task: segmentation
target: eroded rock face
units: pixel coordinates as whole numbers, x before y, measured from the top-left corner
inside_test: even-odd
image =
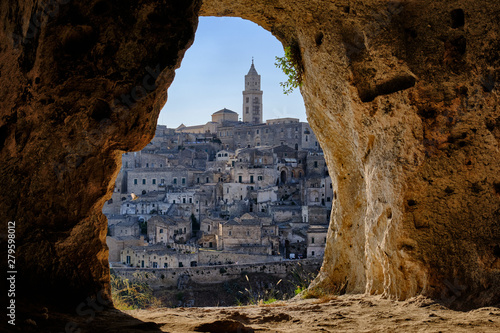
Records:
[[[335,198],[324,264],[315,286],[331,290],[378,294],[404,299],[421,293],[441,300],[450,305],[464,308],[500,302],[500,244],[499,141],[498,81],[500,73],[499,15],[500,5],[494,2],[450,1],[253,1],[251,13],[246,1],[226,1],[204,0],[203,15],[238,16],[252,20],[270,31],[285,45],[294,45],[299,52],[305,72],[302,89],[309,121],[323,147],[335,187]]]
[[[105,241],[107,222],[100,209],[113,189],[114,180],[121,164],[121,151],[139,150],[149,142],[154,134],[158,114],[166,99],[166,93],[185,50],[192,43],[198,15],[199,1],[79,1],[53,0],[49,1],[23,1],[1,5],[0,15],[3,25],[1,34],[0,123],[0,219],[4,229],[7,221],[16,221],[17,299],[52,303],[74,312],[70,304],[79,304],[91,296],[109,298],[109,271]]]
[[[304,69],[302,92],[310,123],[323,147],[336,191],[325,261],[315,285],[331,291],[344,285],[345,292],[382,294],[403,299],[422,293],[461,307],[494,304],[500,302],[500,183],[499,168],[500,114],[498,104],[500,5],[494,1],[330,1],[204,0],[201,15],[236,16],[252,20],[273,33],[285,45],[293,45]],[[19,297],[62,305],[77,304],[100,291],[108,295],[107,251],[105,244],[106,222],[100,209],[112,190],[122,151],[140,150],[152,137],[159,111],[166,99],[166,91],[183,54],[193,39],[200,1],[79,1],[55,0],[48,10],[41,1],[26,1],[0,6],[2,29],[0,36],[0,149],[0,217],[4,229],[7,220],[17,220]]]

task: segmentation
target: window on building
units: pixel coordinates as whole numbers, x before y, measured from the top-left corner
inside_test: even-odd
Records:
[[[177,184],[177,178],[173,178],[173,184]]]
[[[311,254],[311,256],[315,256],[315,251],[312,251]]]
[[[146,168],[150,167],[149,166],[149,163],[146,163]]]
[[[211,242],[209,242],[209,248],[212,248],[213,247],[213,243]]]
[[[142,184],[145,185],[146,183],[146,179],[142,179]]]
[[[163,233],[163,229],[161,229],[163,228],[159,229],[159,233]]]
[[[241,183],[242,183],[242,177],[240,174],[238,177],[238,182]]]
[[[305,140],[307,143],[308,140],[308,136],[306,135]]]
[[[252,174],[250,177],[250,183],[254,183],[254,177]]]
[[[249,103],[249,97],[246,97],[246,103]]]
[[[249,112],[249,107],[246,107],[246,114],[250,113]]]
[[[206,177],[206,183],[209,183],[209,177]]]
[[[263,180],[263,177],[262,176],[258,176],[258,180],[261,181]]]
[[[207,231],[209,232],[211,228],[211,227],[209,224],[207,227]]]
[[[197,180],[197,183],[200,183],[200,178],[198,176]]]
[[[126,263],[129,264],[131,263],[131,257],[127,255],[126,258]]]
[[[232,231],[229,231],[228,234],[230,236],[232,236]]]
[[[134,185],[137,185],[138,184],[138,180],[136,179],[134,179]]]
[[[327,197],[327,202],[330,202],[331,200],[331,198],[329,197]]]
[[[186,198],[184,198],[182,199],[183,203],[186,203]]]
[[[316,161],[314,161],[314,167],[317,168],[318,166],[318,162]]]
[[[182,178],[182,185],[185,185],[186,183],[186,178]]]
[[[156,183],[156,179],[152,179],[152,184],[155,185]]]
[[[313,236],[311,239],[311,244],[314,244],[315,243],[315,239]]]
[[[180,268],[183,267],[183,263],[181,262],[179,262],[179,266]]]
[[[168,264],[166,263],[165,262],[163,267],[165,268],[168,268]]]
[[[192,198],[189,198],[189,203],[192,203]]]
[[[172,203],[175,204],[176,202],[176,200],[173,200]]]

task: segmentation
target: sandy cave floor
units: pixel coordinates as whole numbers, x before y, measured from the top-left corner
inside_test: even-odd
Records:
[[[123,311],[127,314],[144,322],[143,328],[148,332],[148,326],[155,332],[312,332],[479,332],[500,332],[500,308],[494,307],[481,308],[467,312],[454,311],[423,297],[418,297],[403,302],[385,299],[379,296],[345,295],[330,299],[294,300],[270,305],[235,307],[188,308],[165,308],[146,310],[137,310]],[[122,327],[115,327],[117,332],[127,332],[127,324],[125,320]],[[139,332],[137,326],[129,332]]]

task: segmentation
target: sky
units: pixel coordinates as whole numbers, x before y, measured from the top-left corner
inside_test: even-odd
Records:
[[[205,124],[211,120],[211,114],[224,108],[237,112],[241,118],[242,110],[242,92],[244,88],[244,77],[249,71],[253,57],[256,70],[261,76],[261,90],[263,90],[263,120],[285,117],[291,117],[298,118],[302,121],[306,121],[305,106],[300,92],[297,88],[292,94],[285,95],[279,83],[287,80],[286,76],[274,65],[276,56],[282,57],[284,53],[282,44],[269,32],[252,22],[238,18],[200,17],[194,43],[187,51],[180,68],[176,70],[176,76],[168,91],[168,99],[159,116],[158,124],[166,125],[170,128],[175,128],[182,124],[188,126]]]

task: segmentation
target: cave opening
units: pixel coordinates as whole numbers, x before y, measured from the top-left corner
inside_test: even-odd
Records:
[[[255,296],[246,294],[246,283],[253,284],[250,289],[260,293],[261,301],[287,299],[304,290],[317,275],[326,242],[307,244],[316,238],[325,239],[331,213],[333,190],[319,144],[306,121],[304,101],[298,89],[285,95],[280,84],[288,78],[275,64],[276,58],[283,55],[283,45],[267,31],[252,22],[238,18],[222,17],[200,17],[194,43],[187,51],[168,91],[169,97],[159,116],[155,137],[142,151],[125,153],[122,157],[122,167],[115,183],[113,195],[103,206],[103,212],[108,218],[107,244],[109,249],[112,294],[117,308],[144,307],[150,304],[203,306],[228,305],[256,301]],[[182,261],[179,256],[191,245],[193,253],[199,253],[200,238],[207,238],[205,245],[211,250],[222,250],[222,241],[217,239],[218,225],[202,225],[202,220],[224,215],[216,211],[202,214],[202,204],[209,202],[198,196],[175,195],[179,185],[196,188],[213,181],[233,178],[230,174],[215,177],[205,174],[178,176],[169,173],[183,167],[196,168],[193,154],[188,161],[175,161],[177,154],[186,154],[190,150],[197,154],[206,152],[209,161],[215,161],[242,148],[271,149],[273,144],[278,150],[276,163],[284,163],[276,176],[280,187],[288,186],[286,194],[280,198],[281,211],[292,203],[294,218],[306,222],[301,228],[303,233],[315,235],[301,238],[293,234],[282,236],[278,229],[271,231],[278,241],[269,243],[271,259],[224,254],[231,259],[200,259],[200,255]],[[168,270],[191,267],[198,277],[204,266],[220,265],[214,272],[224,275],[229,269],[223,265],[273,260],[279,255],[288,260],[315,259],[314,264],[294,265],[285,276],[273,275],[244,274],[238,279],[221,282],[225,285],[232,282],[233,288],[222,288],[217,299],[202,300],[215,294],[206,295],[206,288],[212,289],[218,286],[192,283],[190,278],[177,272],[174,278]],[[251,69],[258,71],[260,88],[264,93],[260,122],[249,125],[245,115],[245,91],[242,98],[243,79],[251,60]],[[219,109],[227,113],[237,110],[239,123],[232,124],[235,130],[256,133],[253,142],[235,138],[237,145],[230,145],[215,127],[207,122],[202,134],[197,127],[209,120],[209,113]],[[251,184],[251,190],[262,190],[266,175],[251,174],[244,182],[240,176],[239,182]],[[192,232],[186,235],[186,227],[170,231],[164,221],[191,220]],[[286,225],[285,221],[274,222],[272,207],[254,202],[260,215],[267,213],[276,225]],[[224,218],[238,218],[255,210],[252,200],[247,211],[241,209]],[[307,186],[323,192],[321,201],[301,192],[311,191]],[[188,283],[199,291],[191,293],[191,299],[182,291]],[[222,139],[221,145],[213,151],[206,147],[207,143]],[[216,197],[227,204],[228,200],[223,191]],[[130,278],[131,287],[125,288],[125,278]],[[248,195],[240,195],[240,201],[247,200]],[[276,131],[274,143],[269,137]],[[295,189],[302,181],[301,191]],[[246,230],[247,237],[255,232]],[[268,167],[260,164],[255,168]],[[157,200],[163,193],[165,198]],[[267,234],[269,230],[258,230]]]
[[[122,151],[138,151],[153,137],[158,115],[165,101],[166,93],[185,50],[191,45],[201,6],[202,15],[243,17],[261,25],[286,45],[296,44],[304,64],[304,84],[301,90],[309,113],[311,126],[322,143],[328,165],[335,167],[333,199],[337,199],[329,231],[327,252],[320,280],[325,287],[345,286],[345,293],[382,294],[404,300],[419,294],[437,299],[448,294],[447,301],[463,308],[498,304],[498,237],[495,229],[498,224],[498,142],[495,71],[498,66],[497,20],[490,13],[498,11],[498,3],[489,2],[479,9],[462,0],[452,5],[428,0],[416,2],[378,1],[374,6],[361,2],[345,6],[314,1],[290,2],[252,2],[221,0],[187,1],[115,1],[110,6],[99,0],[79,1],[58,1],[57,11],[47,11],[42,1],[28,1],[0,7],[4,33],[1,34],[2,86],[0,135],[2,164],[0,212],[3,221],[16,221],[16,262],[23,274],[18,275],[16,294],[20,303],[36,300],[41,308],[26,311],[41,315],[44,305],[70,311],[89,298],[109,298],[109,267],[105,243],[106,220],[100,211],[105,200],[110,198]],[[156,76],[162,71],[158,89],[149,91],[146,97],[134,87],[152,84],[147,75]],[[466,145],[448,139],[469,132]]]

